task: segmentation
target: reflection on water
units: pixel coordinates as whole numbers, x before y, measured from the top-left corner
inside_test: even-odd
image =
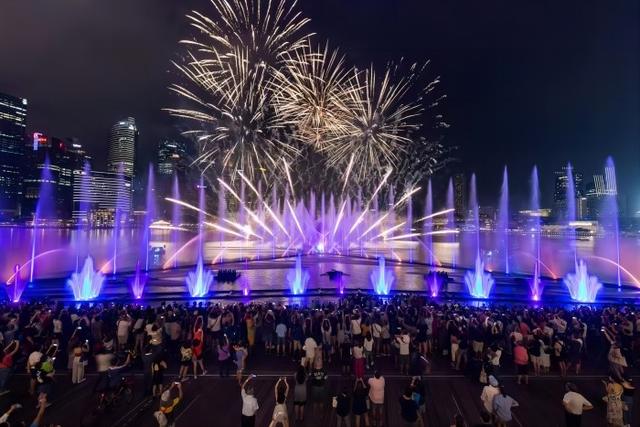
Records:
[[[62,229],[37,229],[36,234],[38,252],[41,256],[36,260],[34,272],[36,278],[65,277],[77,268],[78,260],[84,260],[89,254],[94,258],[96,268],[107,274],[111,271],[113,252],[113,230],[97,230],[85,231]],[[569,246],[565,239],[543,236],[541,240],[541,275],[558,278],[574,270],[574,249],[578,258],[586,261],[590,272],[598,276],[604,282],[615,283],[617,273],[615,239],[609,236],[577,241],[574,246]],[[275,248],[268,244],[256,244],[244,241],[219,241],[217,235],[211,233],[204,237],[204,261],[209,264],[217,264],[233,260],[256,260],[295,255],[295,248]],[[156,268],[195,264],[199,239],[193,234],[186,233],[180,241],[185,243],[178,247],[169,231],[154,230],[150,239],[151,263]],[[21,278],[28,278],[31,242],[34,230],[26,228],[0,228],[0,276],[3,282],[12,276],[15,265],[22,266]],[[475,260],[475,236],[469,233],[461,233],[456,242],[434,238],[434,259],[437,265],[450,265],[455,262],[459,266],[473,267]],[[532,273],[535,266],[535,236],[531,234],[514,234],[510,235],[509,259],[511,273]],[[142,231],[137,229],[118,230],[118,256],[117,263],[119,271],[134,271],[137,260],[146,257],[141,243]],[[395,247],[378,246],[355,250],[351,255],[369,257],[374,264],[377,256],[382,255],[390,259],[407,261],[411,259],[422,261],[429,259],[421,244]],[[640,285],[640,243],[637,238],[621,237],[620,264],[624,267],[622,281],[628,284]],[[481,255],[488,271],[504,271],[506,257],[501,251],[500,237],[494,232],[483,232],[480,238]],[[320,274],[333,268],[346,271],[354,267],[330,263],[317,266]],[[270,281],[270,270],[265,270],[261,280]]]

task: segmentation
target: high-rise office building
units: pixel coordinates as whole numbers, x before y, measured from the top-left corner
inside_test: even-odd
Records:
[[[454,191],[454,200],[455,216],[459,219],[464,219],[467,215],[466,200],[467,188],[467,184],[465,174],[459,173],[454,175],[453,179]]]
[[[87,221],[93,226],[99,227],[104,226],[113,226],[118,214],[120,222],[127,222],[132,210],[131,199],[131,177],[118,173],[94,171],[82,171],[74,174],[73,197],[73,216],[75,221],[82,223]]]
[[[568,176],[568,167],[564,165],[561,169],[554,172],[555,178],[555,183],[553,199],[554,203],[554,216],[559,219],[563,219],[566,215],[568,206],[567,200]],[[577,219],[579,213],[578,202],[583,195],[583,174],[574,170],[573,171],[573,182],[576,212],[574,212]]]
[[[23,197],[22,216],[27,219],[33,218],[38,203],[47,208],[41,210],[39,219],[58,220],[67,220],[72,218],[73,196],[73,172],[82,169],[86,156],[81,146],[76,139],[63,139],[45,135],[39,132],[35,132],[25,146],[25,153],[26,162],[29,166],[23,175]],[[43,185],[47,185],[46,197],[52,200],[41,200]]]
[[[0,221],[13,219],[20,215],[23,187],[22,177],[24,166],[24,143],[26,130],[27,108],[27,99],[0,93]]]
[[[112,126],[109,137],[109,142],[107,162],[107,171],[115,173],[122,171],[124,176],[133,177],[134,173],[135,152],[137,146],[138,132],[134,118],[130,117],[119,121]]]
[[[180,176],[184,175],[188,165],[186,147],[184,143],[175,140],[165,139],[160,142],[158,149],[158,161],[157,172],[160,177],[165,176],[172,176],[176,174]]]

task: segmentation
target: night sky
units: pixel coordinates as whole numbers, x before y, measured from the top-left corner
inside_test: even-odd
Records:
[[[445,134],[445,143],[460,147],[454,154],[460,159],[456,167],[468,172],[477,171],[482,203],[493,203],[497,197],[503,165],[509,164],[512,193],[528,198],[528,176],[534,163],[539,166],[544,200],[550,202],[554,170],[569,160],[588,177],[601,168],[607,155],[613,155],[618,168],[618,187],[627,195],[634,210],[640,209],[640,9],[636,1],[500,1],[303,0],[300,7],[312,21],[310,27],[319,43],[328,40],[359,67],[404,58],[417,61],[432,60],[431,74],[441,76],[443,91],[449,96],[441,111],[452,126]],[[169,64],[179,50],[177,41],[190,33],[183,14],[193,8],[206,12],[212,11],[206,0],[104,0],[22,0],[3,3],[0,12],[0,91],[29,98],[29,131],[41,131],[58,136],[77,136],[90,149],[99,168],[104,162],[108,129],[119,117],[134,116],[139,123],[142,151],[150,153],[161,138],[175,136],[181,124],[160,109],[177,104],[176,98],[165,88],[177,76]]]

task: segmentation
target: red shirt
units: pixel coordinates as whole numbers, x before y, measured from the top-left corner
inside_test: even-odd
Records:
[[[527,350],[524,346],[520,345],[517,345],[514,349],[514,360],[516,364],[520,365],[524,365],[528,364],[529,360],[529,358]]]
[[[5,355],[2,359],[2,361],[0,365],[0,368],[11,368],[13,363],[13,359],[11,355]]]

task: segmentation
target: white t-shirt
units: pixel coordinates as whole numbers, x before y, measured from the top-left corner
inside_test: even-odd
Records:
[[[568,412],[575,415],[582,415],[584,406],[591,406],[593,405],[580,394],[572,391],[570,391],[565,394],[563,398],[563,402],[567,411]]]
[[[364,350],[370,352],[373,350],[373,339],[369,340],[366,339],[366,337],[363,341]]]
[[[117,326],[117,335],[120,336],[127,336],[129,331],[130,323],[127,319],[122,319],[118,321]]]
[[[257,400],[253,395],[248,395],[245,391],[243,387],[241,391],[242,401],[242,415],[249,417],[254,416],[257,411],[259,407]]]
[[[27,366],[30,368],[36,365],[41,359],[43,354],[41,352],[37,351],[33,351],[29,356]]]
[[[382,329],[381,325],[377,323],[373,323],[371,328],[372,330],[372,336],[375,338],[380,338]]]
[[[315,350],[317,346],[317,344],[313,338],[312,337],[308,337],[305,341],[303,348],[305,350],[306,354],[306,358],[311,359],[315,358]]]
[[[495,387],[490,385],[486,385],[482,390],[481,399],[483,403],[484,407],[487,412],[492,413],[493,411],[493,400],[496,395],[500,392],[498,387]]]
[[[360,335],[361,333],[361,319],[359,318],[357,319],[352,319],[351,322],[351,331],[353,335]]]
[[[399,354],[402,355],[408,355],[410,354],[409,349],[410,343],[410,339],[409,335],[403,334],[405,335],[400,335],[397,339],[397,341],[399,345]]]

